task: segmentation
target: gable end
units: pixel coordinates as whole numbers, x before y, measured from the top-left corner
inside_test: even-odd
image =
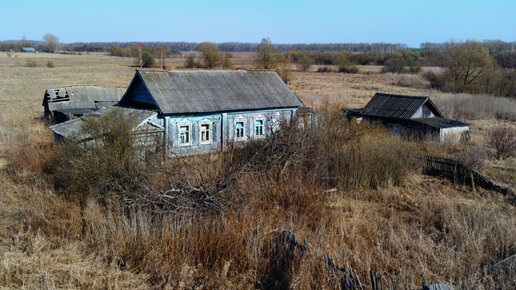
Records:
[[[158,105],[144,81],[139,72],[137,71],[126,92],[119,103],[121,106],[134,108],[155,110],[159,110],[161,111]]]

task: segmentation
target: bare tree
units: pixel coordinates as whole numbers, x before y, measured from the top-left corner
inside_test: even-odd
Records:
[[[495,65],[494,59],[489,55],[489,51],[479,42],[468,41],[464,43],[447,43],[445,47],[445,58],[444,63],[446,71],[453,82],[456,90],[461,91],[465,89],[478,79],[485,73],[487,69]]]
[[[200,52],[203,58],[204,63],[207,68],[212,68],[216,67],[220,65],[222,59],[222,55],[219,50],[218,46],[214,43],[208,42],[203,42],[199,47],[198,51]]]
[[[54,51],[58,49],[59,45],[59,38],[56,36],[50,33],[48,33],[43,36],[43,40],[45,41],[45,47],[50,51]]]
[[[274,46],[268,38],[263,38],[258,46],[256,55],[255,60],[256,65],[260,68],[267,69],[276,69],[278,61],[277,55],[280,53],[279,49]]]

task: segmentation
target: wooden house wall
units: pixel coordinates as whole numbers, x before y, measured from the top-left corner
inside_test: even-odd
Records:
[[[290,121],[295,113],[296,108],[291,109],[285,109],[265,110],[236,112],[187,115],[175,115],[163,116],[167,139],[167,151],[169,155],[188,155],[202,153],[206,153],[213,150],[221,150],[230,143],[243,143],[255,138],[255,121],[262,118],[265,122],[264,127],[264,133],[268,135],[284,121]],[[190,144],[179,144],[179,127],[182,125],[190,125]],[[210,123],[211,142],[207,144],[201,144],[200,139],[201,124]],[[244,122],[244,138],[240,140],[236,140],[236,122]]]

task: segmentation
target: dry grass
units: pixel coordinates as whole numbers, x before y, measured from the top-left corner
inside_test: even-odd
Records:
[[[402,286],[418,289],[424,281],[431,283],[442,282],[466,289],[511,289],[515,273],[498,274],[491,269],[494,263],[516,252],[516,215],[513,207],[494,194],[454,185],[442,180],[425,177],[412,172],[399,185],[384,183],[376,190],[365,187],[343,186],[331,194],[323,193],[327,188],[316,183],[304,181],[294,174],[282,176],[279,183],[274,174],[257,180],[254,174],[240,174],[231,197],[235,201],[228,211],[207,216],[158,216],[136,209],[124,212],[113,205],[103,204],[92,198],[77,200],[58,196],[51,179],[40,172],[45,171],[45,156],[53,150],[51,133],[39,120],[42,114],[41,100],[44,88],[75,84],[91,84],[105,86],[127,86],[133,74],[132,59],[111,57],[96,54],[79,56],[34,54],[9,58],[0,53],[0,218],[0,286],[12,288],[134,288],[139,287],[190,288],[258,288],[266,275],[270,252],[266,249],[273,233],[281,229],[290,229],[302,238],[306,237],[314,247],[333,256],[339,265],[351,264],[364,280],[369,269],[375,269]],[[430,96],[434,98],[446,98],[454,96],[426,89],[403,87],[398,84],[404,75],[377,74],[374,67],[359,68],[369,74],[305,73],[296,72],[290,86],[305,102],[318,108],[363,106],[376,91]],[[335,282],[316,256],[307,255],[291,272],[295,288],[332,287]],[[495,118],[472,120],[472,133],[474,145],[485,148],[484,132],[500,123]],[[485,170],[514,166],[514,158],[503,161],[488,158]],[[39,64],[53,58],[56,67],[24,67],[27,58],[37,58]],[[251,57],[234,55],[237,65],[245,65]],[[199,160],[197,164],[210,163],[217,169],[215,160]],[[365,152],[376,148],[365,145],[357,151]],[[388,143],[385,150],[395,150],[397,145]],[[181,64],[183,60],[171,60],[172,64]],[[351,166],[361,166],[359,160]],[[436,151],[451,149],[437,147]]]

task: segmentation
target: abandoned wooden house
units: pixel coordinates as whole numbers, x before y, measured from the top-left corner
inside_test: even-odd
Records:
[[[166,146],[166,150],[169,155],[187,155],[224,149],[227,144],[244,142],[249,140],[263,138],[278,128],[281,122],[289,122],[302,104],[298,97],[288,88],[275,71],[263,70],[213,70],[183,71],[157,71],[137,70],[126,92],[117,106],[129,109],[156,113],[145,120],[161,130]],[[65,131],[78,131],[78,126],[68,127],[71,121],[51,127],[55,133],[66,137]]]
[[[448,141],[457,142],[461,140],[469,139],[469,124],[446,118],[442,114],[429,97],[423,96],[411,96],[376,93],[366,106],[361,109],[347,109],[348,116],[361,118],[383,126],[398,134],[414,139],[430,138],[441,142]]]
[[[68,87],[54,88],[50,88],[45,91],[43,102],[45,113],[45,118],[55,123],[60,123],[75,118],[79,117],[87,113],[98,110],[104,107],[112,106],[118,103],[123,94],[123,89],[116,88],[111,89],[93,86],[66,86]]]

